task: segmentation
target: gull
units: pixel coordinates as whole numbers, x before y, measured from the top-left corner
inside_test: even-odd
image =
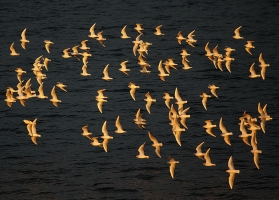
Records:
[[[262,52],[259,56],[259,60],[260,64],[259,66],[262,68],[261,71],[261,75],[263,80],[265,80],[265,77],[266,67],[270,66],[268,63],[267,65],[263,59],[262,54]]]
[[[130,89],[130,94],[134,101],[136,101],[135,96],[135,92],[137,88],[140,88],[140,86],[138,86],[131,82],[130,81],[128,86]]]
[[[170,109],[169,103],[171,99],[175,98],[171,96],[166,92],[164,92],[164,96],[161,98],[165,99],[165,105]]]
[[[230,156],[228,163],[229,170],[227,170],[225,171],[229,173],[229,178],[228,180],[230,188],[232,189],[233,187],[235,175],[235,173],[240,173],[240,170],[235,170],[233,162],[232,156]]]
[[[20,89],[19,87],[17,91],[18,95],[18,96],[15,98],[19,100],[22,106],[25,106],[25,101],[27,98],[23,93],[23,91],[24,87],[20,87]]]
[[[44,95],[43,84],[44,83],[41,83],[38,89],[39,95],[38,93],[37,98],[44,99],[44,98],[48,98],[48,97]]]
[[[126,39],[131,38],[131,37],[127,35],[126,30],[127,25],[126,25],[122,28],[121,33],[122,34],[121,37],[122,39]]]
[[[23,121],[26,125],[27,123],[27,128],[26,126],[28,133],[29,134],[27,135],[32,136],[32,123],[34,123],[30,120],[28,120],[24,119]]]
[[[220,135],[224,137],[224,141],[229,145],[231,146],[230,140],[229,137],[230,135],[234,135],[233,134],[232,132],[228,132],[225,127],[222,120],[222,118],[221,116],[219,123],[219,127],[222,133],[222,134]]]
[[[134,120],[135,124],[137,124],[140,129],[144,129],[145,128],[144,125],[146,124],[146,120],[141,117],[140,109],[139,108],[135,116],[136,118]]]
[[[143,56],[139,55],[138,60],[139,62],[137,63],[141,66],[151,66],[141,57]]]
[[[94,29],[96,24],[96,23],[92,25],[89,31],[90,33],[91,34],[87,36],[89,37],[95,39],[98,37],[95,33]]]
[[[243,39],[245,38],[241,37],[239,31],[242,26],[239,26],[239,27],[235,29],[234,33],[235,35],[234,34],[233,38],[238,39]]]
[[[107,64],[103,71],[104,76],[102,78],[103,80],[108,81],[112,80],[114,78],[109,77],[108,70],[108,68],[109,64]]]
[[[211,98],[211,96],[206,94],[206,93],[203,92],[200,96],[202,99],[202,103],[205,109],[206,111],[207,109],[207,105],[206,107],[207,99],[210,98]]]
[[[81,55],[82,54],[78,52],[78,49],[79,45],[75,45],[77,46],[72,47],[72,51],[71,55],[73,56],[80,61],[81,60],[77,57]]]
[[[232,48],[227,46],[224,50],[226,51],[226,55],[229,56],[231,55],[229,54],[233,51],[234,51],[236,50]]]
[[[266,110],[267,104],[262,108],[261,107],[260,103],[258,103],[258,111],[260,115],[259,117],[261,120],[260,125],[263,132],[265,133],[265,125],[266,121],[269,121],[273,119],[269,116],[271,115],[268,115]]]
[[[152,103],[152,102],[156,102],[156,99],[152,99],[152,98],[149,92],[148,91],[145,95],[146,98],[143,100],[147,102],[146,105],[146,110],[147,110],[149,114],[151,114],[150,111],[150,107]]]
[[[120,123],[120,116],[118,116],[116,120],[115,125],[117,129],[116,131],[115,129],[115,132],[121,134],[121,133],[125,133],[128,131],[124,131]]]
[[[213,125],[211,121],[213,120],[205,120],[205,122],[206,124],[202,127],[205,128],[207,133],[212,136],[215,137],[216,137],[212,132],[212,128],[216,127],[216,125]]]
[[[32,136],[31,134],[31,139],[33,143],[37,145],[37,140],[36,142],[37,137],[41,137],[41,135],[37,133],[36,127],[37,117],[32,123],[31,130]]]
[[[178,162],[180,161],[177,161],[172,157],[170,155],[168,159],[170,160],[166,163],[170,164],[169,171],[170,169],[170,174],[173,180],[174,178],[174,172],[176,164],[180,163]]]
[[[91,76],[91,74],[87,73],[87,65],[84,64],[82,67],[82,71],[81,75],[84,76]]]
[[[181,97],[180,96],[179,91],[178,93],[178,89],[176,86],[175,93],[175,99],[178,101],[174,102],[178,105],[178,110],[183,110],[183,106],[186,102],[187,104],[187,101],[183,101]]]
[[[51,91],[51,96],[53,97],[49,100],[53,103],[54,106],[58,107],[58,102],[62,102],[62,101],[58,99],[56,94],[55,89],[56,85],[55,87],[54,85]]]
[[[222,54],[221,55],[218,51],[218,45],[216,45],[212,51],[213,55],[213,56],[218,58],[219,57],[223,57]]]
[[[67,48],[63,50],[63,54],[62,57],[65,58],[69,58],[72,56],[70,56],[68,51],[69,51],[70,48]]]
[[[247,44],[243,45],[245,46],[245,49],[251,56],[252,54],[250,50],[251,48],[255,48],[252,44],[252,42],[256,42],[254,41],[247,41]]]
[[[35,76],[36,75],[37,82],[40,84],[42,84],[42,80],[47,78],[45,73],[44,75],[41,71],[37,71],[39,72],[36,72]]]
[[[209,46],[208,48],[209,42],[207,42],[206,46],[205,44],[205,49],[206,53],[205,56],[208,57],[209,60],[212,61],[213,61],[213,54],[209,48]]]
[[[171,67],[176,70],[178,69],[174,66],[179,65],[175,63],[174,62],[172,58],[169,58],[163,63],[165,66],[166,71],[170,74],[170,67]]]
[[[186,59],[182,59],[183,68],[181,69],[186,70],[188,70],[192,68],[191,65],[190,67]]]
[[[256,141],[256,137],[255,133],[253,133],[251,139],[251,144],[252,148],[251,153],[255,154],[254,155],[254,162],[255,166],[259,169],[259,153],[263,153],[262,152],[261,150],[258,150]]]
[[[218,98],[217,94],[216,93],[216,89],[219,89],[219,87],[218,87],[213,84],[211,85],[209,85],[208,88],[209,88],[211,93],[217,98]]]
[[[153,143],[152,146],[155,147],[155,151],[157,155],[161,158],[160,151],[160,147],[164,145],[163,144],[158,142],[158,141],[148,130],[148,135],[150,139]]]
[[[164,35],[161,31],[161,29],[162,25],[160,25],[155,28],[156,32],[154,32],[155,35],[160,36]]]
[[[22,74],[27,72],[21,69],[23,68],[16,68],[15,72],[17,72],[17,78],[19,81],[19,82],[23,81],[21,79]]]
[[[6,99],[3,101],[6,101],[7,104],[10,108],[12,105],[12,103],[16,102],[16,100],[13,96],[11,90],[8,88],[6,91]]]
[[[182,60],[184,59],[188,62],[190,61],[188,60],[187,57],[188,56],[192,55],[190,53],[189,55],[186,49],[182,49],[182,52],[179,54],[182,56]]]
[[[105,45],[103,43],[104,39],[105,40],[107,39],[102,37],[104,36],[102,36],[103,31],[101,31],[97,33],[97,37],[98,36],[96,40],[98,40],[103,47],[105,47]]]
[[[83,50],[87,51],[91,48],[86,45],[86,44],[88,40],[83,40],[82,42],[81,40],[81,45],[83,45],[79,48],[82,50]]]
[[[79,54],[84,57],[82,59],[83,64],[87,65],[88,61],[87,61],[89,56],[90,57],[93,55],[91,54],[86,53],[88,52],[84,52]],[[80,59],[78,58],[77,58],[78,60]]]
[[[192,44],[198,41],[196,40],[192,37],[196,35],[194,35],[195,30],[193,30],[193,31],[189,33],[187,37],[188,37],[186,40],[186,41],[190,46],[194,47],[196,47]]]
[[[172,130],[176,140],[179,146],[182,146],[181,141],[181,137],[180,139],[181,135],[181,132],[184,131],[185,131],[185,129],[180,127],[180,125],[177,119],[178,118],[174,118],[173,122],[172,123]]]
[[[101,89],[97,91],[98,95],[99,96],[95,96],[97,100],[98,99],[100,99],[109,98],[106,96],[104,96],[103,92],[107,89]]]
[[[92,132],[88,132],[88,125],[86,125],[82,127],[82,129],[83,133],[81,135],[86,137],[90,139],[91,140],[90,134],[91,136],[92,134]]]
[[[149,156],[146,156],[144,152],[144,146],[146,142],[144,142],[138,149],[139,155],[135,156],[138,158],[142,159],[149,158]]]
[[[107,148],[108,142],[109,139],[113,139],[113,137],[111,136],[109,136],[106,126],[107,126],[107,121],[105,121],[102,127],[102,130],[103,136],[100,137],[104,139],[103,143],[103,147],[106,152],[107,152]]]
[[[21,36],[21,40],[20,38],[22,48],[25,49],[26,49],[26,43],[29,43],[29,40],[26,39],[26,31],[27,29],[26,28],[22,31]]]
[[[219,71],[223,71],[222,66],[222,62],[226,61],[223,59],[222,58],[224,57],[220,56],[217,58],[217,67],[221,70]],[[230,71],[230,69],[227,70]],[[227,66],[227,68],[228,68],[228,67]]]
[[[248,134],[245,128],[244,122],[245,123],[244,117],[240,117],[241,122],[240,123],[240,129],[241,135],[238,136],[241,138],[242,138],[243,142],[249,146],[251,146],[251,145],[248,140],[248,137],[252,135],[250,134]]]
[[[44,58],[44,62],[43,65],[48,72],[48,62],[52,61],[50,60],[52,59]]]
[[[14,47],[14,43],[12,43],[10,47],[10,51],[11,51],[10,55],[13,56],[19,56],[20,54],[15,51]]]
[[[203,160],[204,160],[204,157],[205,153],[202,153],[202,152],[201,148],[204,143],[205,142],[200,143],[196,148],[196,153],[194,155]]]
[[[141,26],[142,24],[137,23],[135,28],[134,28],[138,33],[142,34],[142,32],[140,31],[144,30]]]
[[[66,92],[68,91],[64,88],[67,87],[67,86],[60,82],[57,82],[56,86],[62,90]]]
[[[261,77],[261,75],[260,74],[256,74],[256,73],[254,69],[255,61],[250,67],[250,71],[249,69],[250,73],[249,78],[254,78]]]
[[[26,94],[27,99],[30,98],[38,96],[37,95],[36,96],[35,91],[32,91],[30,86],[27,87],[25,86],[24,85],[25,89],[23,92]]]
[[[182,39],[183,40],[186,40],[186,38],[184,38],[181,32],[182,31],[179,31],[176,38],[179,44],[181,44]]]
[[[138,35],[134,41],[131,41],[134,43],[133,50],[134,55],[136,56],[136,51],[139,45],[140,44],[144,41],[140,40],[140,36],[143,34],[141,33],[142,34]]]
[[[223,61],[226,61],[225,65],[228,71],[231,73],[230,67],[231,61],[232,61],[235,59],[227,56],[224,58],[223,57]]]
[[[158,70],[160,73],[158,75],[162,81],[165,81],[165,77],[170,75],[166,73],[165,72],[162,66],[162,61],[161,59],[158,65]]]
[[[98,146],[102,147],[103,145],[103,144],[99,142],[97,138],[99,137],[93,137],[91,138],[92,142],[90,144],[94,146]]]
[[[49,40],[44,40],[45,46],[46,49],[49,54],[50,52],[50,45],[53,44],[55,44]]]
[[[210,158],[209,155],[210,148],[208,148],[208,149],[204,155],[204,158],[206,162],[202,165],[209,166],[213,166],[217,165],[212,163]]]
[[[187,115],[186,112],[191,108],[189,107],[181,111],[179,111],[180,124],[181,123],[185,128],[189,129],[188,128],[186,124],[186,119],[191,117],[189,116],[191,115]]]
[[[128,60],[124,61],[120,63],[121,68],[119,68],[119,71],[123,72],[124,74],[128,75],[127,71],[128,73],[130,70],[131,69],[127,69],[126,64],[128,61]]]
[[[102,106],[104,102],[107,102],[107,100],[100,98],[96,98],[97,102],[97,106],[100,112],[101,114],[102,112]]]

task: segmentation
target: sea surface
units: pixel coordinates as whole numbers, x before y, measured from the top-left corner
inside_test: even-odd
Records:
[[[173,199],[278,199],[279,191],[279,134],[278,130],[279,108],[279,59],[278,55],[279,35],[279,1],[246,0],[242,1],[199,1],[195,0],[155,1],[68,1],[50,0],[46,1],[1,1],[0,14],[0,94],[1,98],[0,113],[0,199]],[[48,76],[44,81],[44,89],[47,99],[32,98],[27,100],[24,108],[18,101],[9,108],[4,100],[7,86],[15,88],[18,82],[15,69],[19,67],[26,71],[21,77],[25,82],[31,77],[32,89],[37,91],[39,85],[32,71],[34,60],[41,55],[50,59],[48,71],[42,70]],[[267,112],[274,119],[267,122],[265,135],[261,130],[257,132],[258,148],[262,151],[259,161],[260,169],[256,169],[250,147],[240,140],[239,119],[245,111],[253,117],[259,117],[257,109],[259,101],[263,107],[267,103]],[[188,102],[184,107],[190,107],[188,112],[191,116],[187,121],[188,129],[181,134],[181,147],[175,141],[168,117],[168,110],[162,97],[166,91],[173,96],[176,86],[182,99]],[[136,23],[141,23],[144,29],[141,39],[152,44],[149,48],[145,60],[151,65],[149,74],[141,73],[137,58],[133,53],[133,41],[139,35],[134,28]],[[211,50],[217,45],[220,53],[224,54],[226,45],[237,50],[230,55],[235,59],[231,64],[231,73],[223,66],[223,71],[216,69],[211,61],[206,57],[204,48],[207,41]],[[62,51],[79,44],[86,39],[92,55],[88,60],[88,77],[80,76],[82,62],[74,58],[66,59],[62,58]],[[92,146],[88,138],[81,136],[82,126],[87,125],[93,136],[101,136],[103,122],[107,120],[107,129],[113,139],[109,141],[107,154],[102,148]],[[158,63],[172,57],[177,64],[177,70],[171,68],[171,73],[164,83],[158,76]],[[255,72],[260,73],[258,58],[261,52],[269,66],[266,71],[266,79],[259,78],[253,79],[248,78],[250,65],[255,62]],[[194,156],[196,145],[205,142],[202,148],[205,152],[209,147],[211,160],[217,165],[213,167],[205,167],[202,160]],[[31,142],[23,119],[33,120],[37,118],[37,131],[42,137],[37,139],[38,146]],[[203,92],[209,93],[208,84],[214,84],[220,87],[217,92],[219,98],[211,97],[207,103],[207,111],[202,105],[199,95]],[[51,88],[58,82],[63,82],[67,87],[67,93],[56,88],[56,94],[61,101],[56,108],[49,100]],[[228,185],[228,158],[233,155],[234,166],[241,171],[236,174],[233,189]],[[194,29],[197,42],[193,48],[183,41],[181,45],[176,41],[176,35],[180,30],[185,38]],[[88,37],[90,27],[96,22],[95,32],[103,31],[105,48],[97,41]],[[163,144],[160,159],[155,153],[148,136],[148,130]],[[218,126],[221,116],[226,129],[233,133],[230,146],[225,143]],[[98,89],[104,89],[108,101],[103,104],[103,113],[99,112],[95,98]],[[191,54],[188,58],[191,70],[182,70],[180,52],[185,49]],[[146,122],[145,129],[139,129],[133,120],[139,107]],[[208,118],[217,126],[213,131],[215,138],[207,134],[202,126]],[[176,166],[174,180],[170,177],[168,159],[169,155],[180,162]],[[144,98],[147,91],[157,101],[151,105],[151,115],[146,111]],[[141,87],[136,92],[136,102],[130,97],[128,85],[130,81]],[[115,120],[119,114],[123,129],[128,132],[124,134],[115,134]],[[19,41],[21,33],[26,27],[26,38],[31,42],[26,44],[26,50],[22,49]],[[137,159],[139,146],[145,142],[145,153],[150,159]],[[109,82],[102,80],[103,69],[109,63],[109,75],[114,79]],[[130,71],[129,75],[119,72],[120,63],[126,60]],[[252,40],[255,47],[249,55],[244,48],[247,40]],[[232,38],[235,29],[240,26],[242,41]],[[14,42],[15,50],[21,55],[16,57],[10,56],[10,45]],[[162,25],[163,36],[153,35],[157,25]],[[125,26],[130,39],[121,39],[121,29]],[[50,55],[45,49],[43,40],[51,40]],[[175,100],[171,100],[175,107]]]

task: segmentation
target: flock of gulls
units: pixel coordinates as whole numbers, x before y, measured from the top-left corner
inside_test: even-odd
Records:
[[[34,61],[32,70],[39,85],[37,92],[31,89],[31,78],[23,84],[22,75],[28,73],[21,68],[16,68],[18,82],[16,90],[9,86],[6,91],[6,102],[9,107],[18,100],[25,107],[25,102],[30,98],[36,98],[45,99],[49,96],[45,96],[43,87],[44,81],[47,77],[43,70],[48,71],[50,59],[44,56],[40,56]],[[252,147],[253,158],[255,166],[259,169],[259,154],[263,152],[257,148],[257,139],[256,134],[258,130],[262,130],[265,134],[265,123],[273,119],[267,113],[267,103],[262,108],[259,102],[258,107],[260,125],[257,124],[257,118],[254,118],[245,111],[239,118],[239,125],[241,134],[239,136],[245,144]],[[187,130],[186,119],[191,117],[186,113],[191,107],[183,108],[187,101],[181,98],[177,87],[175,88],[174,97],[165,91],[163,98],[166,106],[169,110],[168,116],[174,137],[178,145],[182,146],[180,138],[181,133]],[[139,34],[133,41],[133,54],[138,57],[138,64],[141,68],[140,73],[151,73],[148,69],[150,66],[146,60],[148,53],[148,47],[153,44],[140,39],[144,30],[141,24],[136,24],[135,29]],[[77,59],[82,62],[81,72],[80,76],[91,76],[87,71],[88,57],[93,56],[89,53],[90,49],[86,44],[87,40],[83,40],[80,45],[63,50],[62,58],[66,59],[71,58]],[[218,52],[218,45],[211,51],[208,42],[205,46],[206,57],[212,62],[216,69],[223,71],[222,65],[224,61],[227,70],[231,73],[231,62],[235,59],[230,55],[236,50],[230,47],[226,47],[224,55]],[[108,142],[114,138],[109,135],[107,128],[107,120],[102,125],[102,142],[99,142],[98,137],[92,137],[92,132],[89,132],[88,126],[83,126],[81,135],[86,137],[91,141],[91,145],[103,148],[105,152],[108,152]],[[158,66],[158,76],[164,82],[170,74],[172,69],[177,69],[177,63],[171,58],[167,58],[164,62],[160,60]],[[250,78],[261,78],[265,80],[266,67],[270,66],[265,62],[261,52],[259,59],[260,74],[255,73],[255,61],[250,68]],[[28,134],[31,138],[32,142],[37,145],[37,138],[42,136],[36,132],[37,118],[32,120],[23,119],[23,121],[27,126]],[[210,148],[206,151],[202,151],[203,142],[197,146],[195,156],[205,161],[204,166],[209,167],[217,165],[211,162],[209,154]],[[218,99],[217,91],[218,87],[213,84],[208,86],[211,96],[203,91],[200,96],[202,104],[205,110],[207,110],[207,100],[213,96]],[[51,91],[51,101],[54,106],[58,107],[58,103],[63,102],[56,95],[57,88],[67,93],[66,86],[62,82],[58,82],[53,87]],[[193,49],[197,40],[194,39],[195,29],[184,38],[180,30],[176,38],[179,45],[184,41]],[[240,170],[235,170],[232,155],[228,161],[228,170],[225,171],[229,174],[229,185],[232,190],[233,187],[235,174],[240,173]],[[95,34],[96,22],[89,30],[90,34],[88,37],[98,41],[104,48],[106,39],[102,36],[103,30]],[[219,123],[219,128],[226,144],[231,146],[230,137],[233,133],[226,130],[221,116]],[[108,97],[104,93],[106,89],[99,89],[96,98],[98,108],[101,114],[103,103],[107,102]],[[163,145],[149,130],[148,135],[156,152],[157,156],[161,158],[160,150]],[[181,62],[183,66],[182,70],[188,70],[192,68],[189,64],[189,55],[186,49],[182,49],[181,56]],[[140,108],[135,115],[134,123],[141,129],[145,129],[146,120],[142,117]],[[216,137],[212,130],[218,126],[208,119],[203,127],[209,136]],[[147,112],[151,115],[151,105],[156,102],[148,91],[145,95],[146,107]],[[136,102],[136,90],[141,87],[130,81],[129,85],[131,98]],[[171,177],[174,178],[175,165],[180,162],[169,156],[169,168]],[[123,134],[127,132],[122,127],[120,121],[120,116],[118,116],[115,122],[116,129],[114,133]],[[29,42],[26,37],[26,29],[23,29],[20,41],[22,47],[25,51]],[[104,67],[102,80],[110,81],[114,79],[109,76],[109,63]],[[150,156],[145,155],[144,148],[146,141],[138,149],[139,154],[135,156],[140,159],[146,159]],[[130,71],[126,65],[128,60],[121,62],[119,71],[127,75]],[[253,41],[247,41],[243,48],[252,56]],[[233,38],[237,40],[241,40],[245,39],[240,35],[241,26],[234,30]],[[50,47],[55,43],[49,40],[44,40],[45,48],[48,54],[50,54]],[[126,25],[121,31],[121,39],[131,39],[126,32]],[[14,43],[10,46],[11,56],[21,56],[14,48]],[[164,36],[161,30],[162,25],[156,27],[154,34],[157,36]],[[173,100],[175,100],[174,104],[169,103]],[[17,97],[13,97],[14,93],[16,93]]]

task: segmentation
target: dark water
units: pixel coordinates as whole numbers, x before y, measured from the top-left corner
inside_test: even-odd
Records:
[[[205,2],[192,0],[167,2],[109,1],[85,3],[78,1],[46,1],[34,3],[1,1],[0,16],[1,23],[0,40],[1,78],[0,91],[2,100],[5,99],[5,91],[8,86],[16,87],[17,82],[15,68],[20,67],[28,72],[22,76],[25,81],[32,77],[32,89],[37,90],[38,84],[31,70],[34,61],[40,54],[51,59],[44,86],[45,93],[49,98],[44,100],[36,98],[27,100],[25,108],[17,102],[9,108],[3,100],[0,105],[1,126],[0,143],[0,199],[96,199],[100,198],[121,199],[277,199],[279,186],[279,169],[278,102],[279,97],[278,86],[279,67],[278,50],[279,40],[278,36],[279,24],[278,1],[242,1],[238,4],[231,1],[209,1]],[[266,123],[266,134],[258,131],[258,146],[263,152],[260,156],[260,170],[255,167],[250,147],[244,144],[239,138],[238,119],[245,110],[254,117],[258,116],[257,103],[268,104],[267,110],[273,120]],[[191,118],[187,120],[188,130],[181,135],[182,147],[178,146],[173,136],[168,118],[168,111],[162,98],[164,91],[173,95],[177,86],[182,99],[187,99]],[[223,49],[229,45],[237,50],[231,54],[235,59],[231,65],[232,73],[216,70],[213,65],[205,56],[204,46],[209,41],[211,49],[218,44],[220,53],[224,53]],[[132,53],[132,41],[139,34],[133,29],[136,23],[142,23],[144,29],[142,39],[153,44],[149,49],[146,59],[151,66],[151,74],[142,74],[136,57]],[[86,38],[93,56],[88,59],[88,72],[92,74],[89,78],[80,76],[82,63],[75,58],[65,59],[61,57],[63,49],[77,45]],[[109,142],[108,154],[103,149],[91,146],[89,140],[81,135],[81,126],[88,125],[94,136],[101,136],[102,123],[108,121],[108,132],[115,138]],[[227,129],[235,134],[231,137],[231,147],[224,143],[219,129],[215,129],[216,139],[207,135],[202,127],[205,119],[212,119],[217,125],[221,116]],[[179,65],[177,70],[171,69],[171,76],[164,82],[159,79],[157,68],[159,61],[174,58]],[[266,72],[266,80],[248,78],[250,65],[256,61],[255,71],[259,72],[258,57],[261,52],[269,66]],[[203,141],[205,142],[203,149],[211,148],[210,155],[216,167],[204,167],[201,160],[193,156],[196,146]],[[37,130],[42,136],[38,141],[38,147],[32,143],[22,120],[38,118]],[[217,92],[220,98],[210,98],[207,104],[208,110],[204,110],[199,95],[204,91],[208,93],[207,85],[213,83],[221,87]],[[57,108],[49,101],[51,88],[59,81],[67,85],[68,93],[56,90],[58,97],[62,101]],[[233,191],[228,186],[227,161],[232,154],[235,167],[241,171],[236,176]],[[195,29],[196,48],[191,47],[185,43],[179,45],[175,37],[180,30],[185,36]],[[106,39],[104,48],[95,40],[88,38],[89,28],[96,22],[95,32],[102,31]],[[95,99],[98,89],[107,88],[105,95],[109,97],[108,102],[103,104],[103,115],[98,110]],[[164,145],[161,149],[162,158],[157,157],[147,134],[148,129]],[[140,130],[132,121],[138,108],[142,108],[142,115],[147,121],[146,129]],[[193,69],[182,71],[180,52],[184,47],[192,55],[188,58]],[[180,162],[176,167],[174,180],[171,179],[167,162],[170,155]],[[157,101],[151,107],[151,114],[146,113],[144,97],[148,91]],[[137,102],[131,99],[127,85],[131,81],[141,86],[136,93]],[[120,114],[122,126],[128,133],[121,135],[115,133],[114,121]],[[151,159],[136,159],[138,147],[146,141],[145,152]],[[27,27],[27,50],[22,49],[19,42],[21,31]],[[101,80],[103,69],[109,63],[109,75],[114,78],[110,83]],[[247,40],[254,40],[256,48],[252,50],[252,56],[245,51],[243,46]],[[132,70],[128,76],[118,71],[123,60],[129,60],[127,67]],[[234,40],[232,37],[234,29],[242,24],[241,34],[245,40]],[[21,55],[17,57],[9,56],[9,46],[15,41],[15,48]],[[120,32],[124,24],[131,39],[124,40],[120,38]],[[44,39],[54,41],[49,55],[44,48]],[[162,24],[163,37],[158,37],[153,34],[156,26]]]

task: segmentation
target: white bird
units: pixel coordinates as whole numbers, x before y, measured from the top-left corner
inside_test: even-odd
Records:
[[[126,30],[127,25],[126,25],[122,28],[121,33],[122,34],[121,37],[122,39],[126,39],[131,38],[131,37],[127,35]]]
[[[181,41],[186,40],[186,38],[184,38],[181,32],[182,31],[179,31],[176,38],[179,44],[181,44]]]
[[[27,29],[26,28],[22,31],[21,36],[21,40],[20,38],[22,48],[25,49],[26,49],[26,43],[29,43],[29,40],[26,39],[26,31]]]
[[[157,155],[161,158],[160,151],[160,147],[164,145],[163,144],[158,142],[158,141],[148,130],[148,134],[150,139],[153,143],[152,146],[155,147],[155,151]]]
[[[109,64],[107,64],[103,71],[104,76],[102,78],[103,80],[108,81],[112,80],[113,78],[110,77],[108,73],[108,68]]]
[[[251,153],[255,154],[254,155],[254,162],[255,166],[259,169],[260,168],[259,165],[259,153],[263,153],[262,152],[261,150],[258,150],[256,140],[256,133],[254,132],[252,132],[251,143],[252,148]]]
[[[103,144],[99,142],[97,138],[99,137],[93,137],[91,138],[92,142],[90,144],[93,146],[98,146],[102,147],[103,145]]]
[[[184,101],[184,99],[183,101],[180,95],[177,86],[175,90],[175,95],[174,95],[176,100],[178,100],[174,103],[178,105],[178,110],[183,110],[183,106],[186,102],[187,104],[187,100]]]
[[[250,71],[249,69],[250,73],[249,78],[254,78],[261,77],[261,75],[260,74],[256,74],[256,73],[254,69],[255,61],[250,67]]]
[[[205,120],[206,125],[203,126],[203,128],[205,128],[207,133],[212,136],[215,137],[216,137],[212,132],[212,128],[216,127],[216,125],[213,125],[211,121],[213,120]]]
[[[166,73],[165,72],[162,66],[162,61],[161,59],[158,65],[158,70],[160,73],[158,75],[162,81],[165,81],[165,77],[170,75]]]
[[[240,170],[235,170],[233,162],[232,156],[230,156],[228,163],[229,170],[227,170],[225,171],[229,173],[229,178],[228,180],[230,188],[232,189],[233,187],[235,175],[235,173],[240,173]]]
[[[165,92],[164,91],[164,96],[161,98],[165,99],[165,104],[170,110],[170,108],[169,104],[171,99],[174,99],[174,97],[170,96],[169,93]]]
[[[81,45],[83,45],[79,48],[82,50],[83,50],[87,51],[91,48],[89,47],[85,44],[89,41],[87,40],[83,40],[82,42],[81,40]]]
[[[234,34],[233,38],[238,39],[244,39],[244,38],[240,36],[240,32],[239,31],[242,26],[239,26],[239,27],[235,29],[234,33],[235,35]]]
[[[140,88],[140,86],[138,86],[131,82],[130,81],[128,86],[130,89],[130,94],[134,101],[136,101],[135,96],[135,92],[137,88]]]
[[[138,158],[145,159],[145,158],[149,158],[149,156],[146,156],[144,152],[144,146],[146,142],[144,142],[138,149],[139,155],[135,156]]]
[[[208,97],[209,98],[211,98],[211,95],[207,95],[204,91],[200,96],[202,98],[202,102],[203,106],[205,109],[206,111],[207,109],[207,105],[206,105]]]
[[[121,134],[121,133],[125,133],[128,131],[124,131],[121,125],[120,120],[120,116],[118,116],[116,120],[115,125],[117,129],[116,131],[115,129],[115,132]]]
[[[136,56],[136,52],[139,45],[140,44],[144,42],[141,40],[140,41],[140,36],[143,34],[141,33],[142,34],[138,35],[134,41],[131,42],[134,43],[133,50],[134,55]]]
[[[204,143],[204,142],[200,143],[196,148],[196,153],[194,155],[201,159],[204,159],[205,152],[204,154],[201,149],[201,148]]]
[[[68,50],[69,52],[70,48],[67,48],[63,50],[63,53],[62,57],[64,58],[68,58],[73,57],[69,54]]]
[[[53,44],[55,44],[49,40],[44,40],[45,46],[46,49],[49,54],[50,52],[50,45]]]
[[[230,136],[234,134],[232,132],[228,132],[225,127],[222,120],[222,118],[221,116],[219,123],[219,127],[222,133],[221,136],[225,137],[224,138],[224,140],[227,144],[231,146],[231,145],[229,137]]]
[[[105,40],[107,39],[102,36],[103,31],[101,31],[97,33],[98,38],[97,36],[96,40],[99,41],[99,42],[104,48],[105,46],[103,43],[104,39]]]
[[[196,47],[192,44],[195,43],[198,41],[196,40],[192,37],[196,35],[194,35],[195,30],[193,30],[193,31],[189,33],[186,39],[186,41],[190,46],[194,47]]]
[[[96,98],[97,102],[97,106],[100,112],[101,114],[102,112],[102,106],[104,102],[107,102],[107,100],[102,98]]]
[[[206,162],[202,165],[209,166],[213,166],[217,165],[212,163],[210,158],[209,155],[210,148],[208,148],[208,149],[204,155],[204,158]]]
[[[209,88],[211,93],[217,98],[218,98],[217,94],[216,93],[216,89],[219,89],[219,87],[218,87],[213,84],[211,85],[209,85],[208,88]]]
[[[81,76],[90,76],[92,75],[88,73],[87,70],[87,65],[84,64],[82,67],[82,71]]]
[[[149,114],[151,114],[150,111],[150,107],[152,103],[152,102],[156,102],[156,99],[152,99],[152,98],[149,92],[148,91],[145,95],[146,98],[143,100],[147,102],[146,105],[146,110],[147,110]]]
[[[107,96],[103,96],[105,95],[103,94],[106,89],[101,89],[97,91],[98,95],[99,96],[95,96],[97,100],[98,99],[100,99],[109,98]]]
[[[180,161],[176,161],[173,157],[169,156],[169,161],[166,163],[170,164],[169,171],[170,169],[170,174],[172,178],[173,180],[174,178],[174,172],[176,164],[180,163],[178,162]]]
[[[60,82],[57,82],[56,86],[62,90],[66,92],[68,91],[64,88],[67,87],[67,86]]]
[[[37,98],[44,99],[44,98],[48,98],[48,96],[45,96],[44,93],[43,87],[43,83],[41,83],[38,89],[38,93],[39,93],[37,96]]]
[[[248,140],[248,137],[252,135],[250,134],[248,134],[245,128],[244,122],[245,123],[244,117],[240,117],[241,122],[240,123],[240,129],[241,135],[238,136],[241,138],[242,138],[243,142],[249,146],[251,146],[251,145]]]
[[[12,43],[10,47],[10,51],[11,51],[10,55],[13,56],[19,56],[20,54],[15,51],[14,47],[14,43]]]
[[[61,102],[62,102],[62,101],[58,99],[56,94],[55,89],[56,86],[53,86],[51,93],[52,98],[49,100],[52,102],[54,106],[58,107],[58,103]]]
[[[96,39],[98,37],[95,33],[94,28],[95,30],[96,23],[92,25],[89,31],[90,33],[91,34],[87,36],[94,39]]]
[[[142,32],[140,32],[144,30],[141,26],[142,24],[137,23],[135,28],[134,28],[138,33],[142,34]]]
[[[253,44],[251,43],[255,41],[247,41],[247,44],[243,45],[245,46],[245,49],[251,56],[252,54],[250,50],[252,48],[256,48],[252,45]]]
[[[160,36],[164,35],[161,31],[161,29],[162,25],[160,25],[155,28],[156,32],[154,32],[155,35]]]
[[[261,71],[261,75],[263,80],[265,80],[266,67],[269,67],[270,65],[271,64],[266,64],[262,56],[262,52],[259,56],[259,60],[260,64],[259,66],[262,68]]]
[[[119,71],[123,72],[124,74],[128,75],[127,71],[128,73],[130,70],[131,69],[127,69],[126,64],[128,61],[128,60],[124,61],[120,63],[121,68],[119,68]]]
[[[114,138],[111,136],[109,136],[106,126],[107,125],[107,121],[105,121],[102,127],[102,130],[103,136],[100,137],[104,139],[102,145],[103,143],[103,147],[106,153],[108,150],[108,142],[111,138],[112,139]]]
[[[32,142],[37,145],[37,139],[36,141],[37,137],[41,137],[41,135],[37,133],[36,125],[37,119],[37,118],[32,122],[31,131],[32,135],[31,138]]]
[[[92,132],[89,132],[88,129],[88,125],[84,126],[82,128],[83,133],[81,135],[86,137],[90,139],[91,140],[90,134],[91,136],[92,134]]]

